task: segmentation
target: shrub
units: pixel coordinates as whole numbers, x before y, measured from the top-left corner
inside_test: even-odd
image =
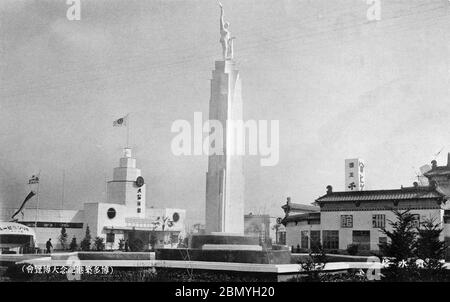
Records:
[[[76,251],[78,249],[78,245],[75,237],[73,237],[71,242],[69,248],[71,251]]]
[[[141,239],[136,238],[132,240],[131,240],[129,244],[130,250],[133,252],[140,252],[144,251],[144,244]]]
[[[96,251],[101,251],[105,250],[105,247],[104,238],[100,237],[95,237],[94,242],[94,246]]]
[[[150,234],[149,244],[150,244],[152,250],[155,250],[156,246],[158,242],[158,239],[156,231],[152,231]]]
[[[358,254],[358,252],[359,246],[356,244],[350,244],[347,248],[347,253],[350,255],[354,256]]]
[[[124,239],[120,239],[118,243],[119,249],[121,251],[123,251],[125,246],[125,241]]]
[[[86,229],[85,237],[81,242],[80,244],[82,251],[88,251],[90,250],[91,242],[91,238],[89,226],[87,226]]]

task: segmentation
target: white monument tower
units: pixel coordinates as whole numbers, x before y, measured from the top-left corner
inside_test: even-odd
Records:
[[[209,235],[214,232],[244,234],[244,182],[242,157],[232,150],[236,150],[236,132],[228,129],[228,121],[243,121],[243,116],[241,92],[241,80],[233,56],[233,40],[228,29],[229,23],[223,21],[223,8],[221,7],[220,29],[221,33],[221,41],[223,52],[223,60],[215,61],[215,69],[212,73],[209,119],[219,121],[223,128],[223,155],[213,154],[209,156],[208,167],[206,178],[206,231]]]

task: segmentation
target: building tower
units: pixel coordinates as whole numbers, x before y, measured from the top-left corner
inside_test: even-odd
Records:
[[[120,160],[119,167],[114,168],[113,176],[113,180],[107,183],[107,203],[114,204],[123,205],[123,208],[126,213],[121,213],[127,217],[145,218],[146,207],[145,188],[144,180],[141,175],[141,170],[136,167],[136,159],[132,157],[131,148],[125,148],[123,157]]]
[[[365,184],[365,165],[363,160],[358,158],[354,159],[345,159],[345,191],[360,191],[364,190]]]

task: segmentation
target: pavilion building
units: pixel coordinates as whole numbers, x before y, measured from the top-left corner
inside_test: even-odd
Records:
[[[157,208],[149,207],[146,201],[146,185],[140,169],[136,168],[136,159],[132,157],[130,148],[125,148],[123,156],[118,167],[114,168],[113,179],[107,183],[107,197],[105,202],[85,202],[80,210],[63,210],[41,209],[36,214],[36,209],[27,208],[17,222],[31,228],[35,231],[37,244],[39,248],[43,249],[47,240],[51,238],[54,248],[60,248],[59,239],[62,227],[66,228],[68,245],[74,236],[79,244],[85,236],[87,226],[89,227],[91,238],[100,237],[104,239],[106,249],[119,249],[119,241],[123,243],[127,240],[140,240],[144,249],[150,249],[152,244],[157,247],[173,247],[177,245],[185,234],[185,210],[172,208]]]

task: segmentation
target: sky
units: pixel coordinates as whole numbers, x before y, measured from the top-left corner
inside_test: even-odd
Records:
[[[105,180],[110,180],[126,143],[126,129],[111,127],[114,120],[130,112],[130,139],[134,154],[147,184],[147,206],[185,208],[188,223],[204,222],[205,184],[207,156],[174,156],[170,147],[175,134],[171,132],[172,122],[181,119],[193,121],[194,112],[208,113],[211,74],[215,60],[221,59],[221,47],[219,43],[219,8],[216,0],[81,0],[81,21],[69,21],[66,17],[67,3],[61,0],[1,0],[0,9],[0,208],[17,207],[29,191],[27,181],[31,174],[41,171],[40,207],[51,209],[79,209],[85,201],[105,201]],[[390,189],[413,184],[418,168],[436,158],[439,164],[445,164],[450,147],[449,115],[450,77],[449,43],[450,1],[380,0],[381,13],[379,21],[368,21],[367,16],[368,4],[361,0],[222,0],[235,42],[235,57],[241,73],[245,120],[280,120],[279,163],[272,167],[261,167],[259,156],[244,156],[245,211],[283,217],[281,207],[289,195],[295,203],[309,204],[325,193],[328,184],[336,191],[344,190],[344,159],[363,158],[366,164],[366,189]],[[36,200],[32,199],[27,207],[34,208]]]

